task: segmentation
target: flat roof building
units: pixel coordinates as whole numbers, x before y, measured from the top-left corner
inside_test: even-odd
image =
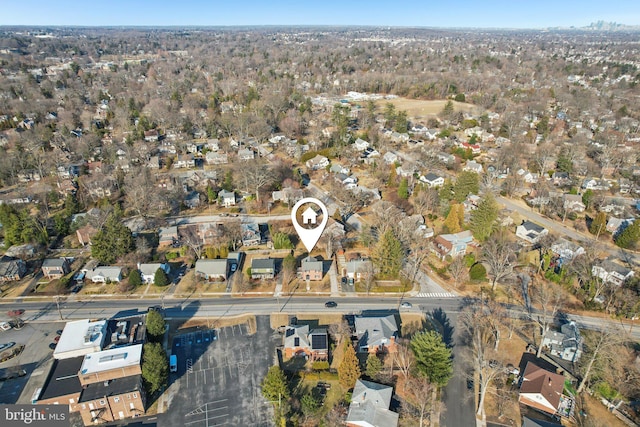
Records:
[[[107,324],[107,320],[92,322],[87,319],[76,321],[68,322],[65,326],[53,354],[54,359],[65,359],[75,357],[82,356],[102,350],[104,343]]]

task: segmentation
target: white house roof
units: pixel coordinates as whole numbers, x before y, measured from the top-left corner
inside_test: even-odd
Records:
[[[367,381],[357,380],[354,388],[346,422],[355,425],[383,427],[397,427],[399,414],[388,410],[393,392],[392,387]]]
[[[88,354],[84,358],[80,371],[81,374],[90,374],[133,366],[140,365],[142,353],[142,343],[137,345],[121,347],[111,349]]]
[[[106,320],[91,322],[87,319],[76,321],[68,322],[65,326],[53,354],[54,359],[64,359],[81,356],[101,350],[105,335],[107,324]]]

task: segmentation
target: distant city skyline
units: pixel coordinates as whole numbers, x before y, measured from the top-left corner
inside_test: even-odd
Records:
[[[291,26],[321,25],[338,26],[438,27],[443,28],[508,28],[539,29],[553,27],[583,27],[597,21],[614,22],[629,26],[640,25],[640,3],[636,0],[579,0],[525,2],[510,0],[487,0],[482,2],[469,0],[454,0],[447,2],[430,2],[423,0],[382,1],[378,0],[327,1],[279,0],[270,1],[252,0],[221,1],[211,0],[188,0],[180,2],[163,0],[111,0],[100,2],[24,0],[5,2],[2,6],[0,25],[55,26],[256,26],[264,25]]]

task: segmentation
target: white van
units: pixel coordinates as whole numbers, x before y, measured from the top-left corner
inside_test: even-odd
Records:
[[[170,372],[177,372],[177,356],[175,355],[171,355],[170,358]]]

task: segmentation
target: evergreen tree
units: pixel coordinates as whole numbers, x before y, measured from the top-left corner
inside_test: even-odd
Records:
[[[385,104],[384,115],[385,123],[385,127],[389,129],[393,127],[395,123],[397,115],[396,112],[395,105],[389,102]]]
[[[365,373],[370,379],[374,380],[383,368],[383,364],[379,357],[375,353],[370,353],[367,359]]]
[[[396,132],[401,133],[406,133],[408,129],[409,121],[408,122],[407,112],[403,110],[397,112],[397,114],[395,119],[394,128]]]
[[[447,119],[451,118],[451,117],[455,111],[453,102],[449,99],[443,108],[443,109],[441,113],[441,117],[445,119]]]
[[[165,286],[169,284],[169,280],[165,272],[165,271],[160,268],[158,268],[155,273],[154,278],[154,285],[157,286],[161,287]]]
[[[166,386],[168,379],[169,369],[167,357],[166,353],[160,343],[149,343],[144,344],[143,351],[142,376],[149,393],[154,393]]]
[[[615,237],[615,241],[616,245],[624,249],[631,249],[635,248],[640,238],[640,220],[636,220],[631,224],[629,225]]]
[[[566,172],[570,174],[573,172],[573,164],[571,160],[568,156],[567,149],[563,148],[558,156],[556,163],[556,169],[559,171]]]
[[[133,269],[129,275],[129,284],[134,287],[139,287],[142,283],[142,281],[140,273],[137,269]]]
[[[475,238],[481,242],[485,241],[491,234],[494,228],[495,222],[498,216],[499,207],[492,193],[487,193],[480,202],[477,209],[471,213],[470,228]]]
[[[423,331],[416,334],[411,340],[410,345],[416,360],[416,367],[418,371],[429,379],[429,381],[441,387],[447,386],[446,385],[453,374],[451,350],[445,344],[440,334],[434,331]]]
[[[222,185],[222,189],[226,191],[233,191],[234,189],[233,178],[232,173],[229,169],[225,174],[224,180]]]
[[[283,372],[279,366],[271,366],[261,384],[262,394],[267,400],[274,403],[286,401],[289,397],[290,393],[287,381]]]
[[[120,257],[128,253],[134,249],[134,243],[131,232],[128,228],[121,223],[115,210],[109,217],[100,231],[96,234],[92,240],[91,255],[102,263],[107,265],[112,264]]]
[[[470,171],[462,171],[458,176],[455,184],[453,189],[454,193],[454,199],[459,202],[463,202],[469,194],[477,194],[479,191],[479,181],[478,174]]]
[[[151,341],[156,342],[161,341],[163,336],[165,332],[165,320],[159,312],[155,310],[150,310],[147,314],[145,322],[146,328],[147,333]]]
[[[588,210],[591,206],[593,201],[594,195],[593,191],[589,189],[583,193],[582,197],[582,201],[586,208]]]
[[[439,199],[443,201],[449,201],[453,199],[454,193],[454,186],[450,179],[447,178],[438,193]]]
[[[607,218],[605,212],[598,212],[598,213],[592,222],[589,229],[590,233],[599,236],[606,228]]]
[[[387,230],[382,236],[374,248],[372,254],[372,261],[377,268],[381,276],[387,278],[397,278],[401,268],[403,256],[404,255],[401,243],[396,237],[391,230]]]
[[[460,227],[461,220],[460,215],[460,211],[459,207],[465,208],[461,205],[456,203],[452,203],[450,207],[449,213],[446,218],[444,224],[443,224],[446,229],[448,233],[457,233],[461,231],[461,225]]]
[[[349,390],[355,386],[356,380],[360,378],[361,372],[358,359],[354,349],[349,340],[345,340],[343,347],[343,358],[338,368],[338,375],[339,381],[343,388]]]
[[[408,182],[408,178],[402,178],[397,190],[398,196],[402,199],[407,200],[409,196]]]

